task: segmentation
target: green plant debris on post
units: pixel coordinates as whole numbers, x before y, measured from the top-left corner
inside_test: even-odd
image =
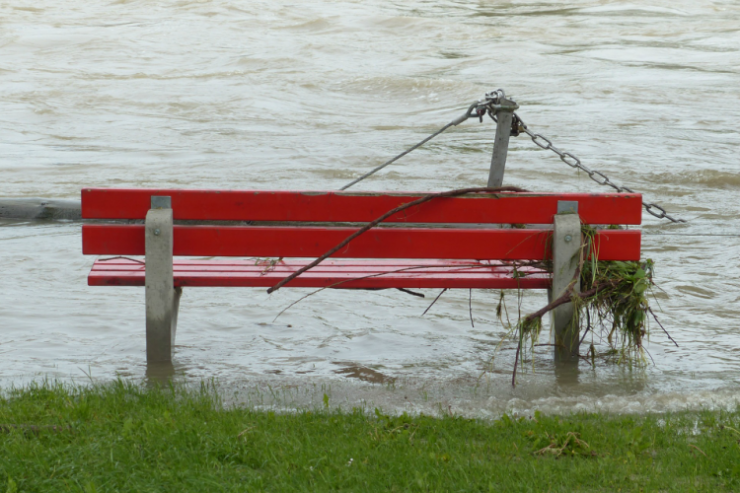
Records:
[[[594,292],[588,297],[576,297],[575,302],[580,305],[580,309],[589,313],[590,322],[585,329],[593,331],[595,324],[604,331],[608,332],[607,341],[613,346],[621,341],[621,347],[626,350],[640,351],[643,347],[643,340],[647,334],[647,327],[649,304],[647,295],[652,286],[653,263],[650,259],[640,262],[629,262],[621,261],[585,263],[581,278],[583,292]]]
[[[592,247],[596,231],[592,226],[582,225],[582,243],[580,265],[575,274],[580,282],[580,293],[571,289],[559,299],[553,300],[546,306],[520,319],[510,330],[518,344],[512,384],[515,384],[517,365],[524,360],[528,349],[531,356],[539,340],[543,316],[564,303],[571,302],[575,305],[574,317],[579,329],[579,340],[583,341],[589,334],[596,335],[608,343],[609,349],[599,355],[592,340],[585,355],[578,355],[594,366],[597,356],[615,356],[617,362],[640,365],[647,363],[646,353],[643,343],[649,334],[649,314],[673,343],[677,345],[656,317],[650,306],[648,297],[654,285],[653,279],[654,265],[652,260],[634,261],[599,261],[597,251]],[[503,324],[501,305],[504,301],[500,301],[497,312]],[[540,268],[546,266],[540,262]]]

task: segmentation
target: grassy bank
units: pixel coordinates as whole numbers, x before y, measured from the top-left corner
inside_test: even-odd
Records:
[[[563,417],[536,416],[516,419],[505,416],[491,423],[455,417],[387,416],[380,411],[343,413],[329,410],[283,414],[245,409],[223,409],[213,391],[205,389],[198,392],[167,388],[148,390],[121,382],[91,389],[39,385],[7,393],[0,401],[0,492],[67,491],[93,492],[298,491],[667,491],[740,491],[740,411],[691,413],[657,416],[620,416],[578,415]]]

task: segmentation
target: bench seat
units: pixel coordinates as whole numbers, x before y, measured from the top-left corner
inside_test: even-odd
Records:
[[[380,260],[328,259],[290,282],[286,287],[356,289],[417,288],[548,289],[551,284],[551,273],[543,269],[529,266],[515,267],[510,263],[492,261],[417,259],[400,260],[388,259]],[[292,258],[273,263],[266,259],[194,260],[175,259],[173,263],[173,278],[175,287],[270,287],[311,261]],[[88,277],[88,285],[93,286],[145,286],[145,265],[142,260],[119,257],[97,259]]]

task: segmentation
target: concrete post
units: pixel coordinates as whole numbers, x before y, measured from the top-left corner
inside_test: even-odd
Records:
[[[577,210],[577,202],[560,201],[558,205],[558,214],[554,217],[553,250],[553,279],[550,294],[551,301],[562,296],[573,279],[580,260],[581,234],[581,225]],[[555,308],[551,313],[551,320],[554,334],[555,354],[555,362],[572,362],[577,363],[579,346],[579,335],[577,314],[572,303],[568,303]],[[575,292],[580,292],[580,282],[578,279],[574,287]]]
[[[512,100],[501,98],[499,102],[501,108],[496,112],[497,122],[495,138],[491,164],[487,186],[490,187],[498,187],[502,186],[506,160],[508,151],[509,139],[511,132],[513,113],[519,106]]]
[[[171,362],[174,347],[177,317],[182,288],[174,288],[173,281],[173,214],[169,197],[152,197],[152,209],[147,212],[145,230],[146,272],[145,276],[146,296],[146,339],[147,363],[162,363]]]

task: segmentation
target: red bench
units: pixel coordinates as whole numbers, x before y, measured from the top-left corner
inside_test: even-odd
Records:
[[[90,286],[146,286],[147,332],[147,362],[171,361],[180,295],[183,287],[231,286],[236,287],[270,287],[341,242],[360,227],[346,223],[367,223],[398,206],[426,195],[421,193],[390,193],[112,189],[82,189],[82,219],[115,220],[110,223],[88,223],[82,226],[83,253],[108,256],[95,261],[87,281]],[[288,283],[286,287],[354,289],[429,288],[550,289],[559,294],[572,279],[581,223],[600,225],[632,225],[641,223],[641,195],[635,194],[482,193],[450,198],[439,198],[402,211],[352,241],[327,260]],[[599,260],[640,260],[640,230],[598,230],[595,242]],[[554,259],[555,268],[515,267],[517,261]],[[193,257],[258,257],[245,259],[173,259],[173,255]],[[145,220],[145,224],[127,224],[120,220]],[[541,225],[526,230],[520,225]],[[145,260],[126,257],[145,255]]]

